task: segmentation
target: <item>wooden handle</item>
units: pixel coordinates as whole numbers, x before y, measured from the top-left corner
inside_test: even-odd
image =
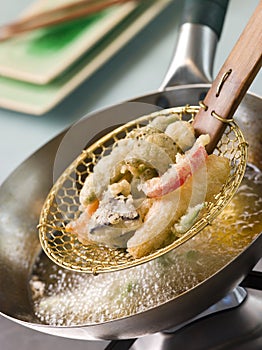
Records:
[[[221,69],[213,83],[204,100],[201,104],[201,108],[194,121],[194,127],[197,135],[204,134],[210,134],[211,142],[207,145],[207,152],[212,153],[215,147],[225,130],[226,124],[233,116],[237,108],[262,65],[262,0],[259,4],[240,37]]]

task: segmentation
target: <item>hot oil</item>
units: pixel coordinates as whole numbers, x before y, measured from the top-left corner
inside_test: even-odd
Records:
[[[43,323],[53,325],[67,326],[92,324],[111,320],[141,312],[171,300],[214,274],[238,255],[255,239],[262,230],[262,173],[252,166],[248,166],[246,173],[238,192],[227,207],[212,224],[196,236],[175,250],[153,261],[127,270],[94,276],[70,271],[61,268],[54,264],[42,253],[34,267],[32,278],[30,282],[36,317]]]

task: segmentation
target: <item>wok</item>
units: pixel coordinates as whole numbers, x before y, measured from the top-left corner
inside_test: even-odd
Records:
[[[262,236],[259,232],[254,240],[246,246],[228,262],[198,284],[170,300],[142,312],[110,321],[92,324],[81,324],[74,326],[53,326],[41,324],[34,314],[29,284],[33,264],[41,252],[36,228],[41,207],[54,179],[81,150],[87,141],[91,142],[113,127],[160,108],[189,104],[196,105],[209,89],[214,55],[217,41],[220,34],[227,1],[213,1],[206,1],[204,11],[198,7],[204,2],[189,1],[181,29],[176,51],[169,70],[159,91],[154,92],[94,113],[84,118],[71,128],[60,134],[36,152],[16,169],[0,188],[0,309],[2,315],[24,326],[49,334],[77,339],[120,339],[137,337],[174,327],[194,317],[219,300],[240,283],[262,256]],[[249,162],[262,170],[261,146],[262,142],[262,99],[248,92],[238,109],[235,118],[242,129],[249,144]],[[104,130],[99,129],[99,125],[104,125]],[[180,86],[173,86],[175,81]],[[197,8],[192,10],[193,3]]]

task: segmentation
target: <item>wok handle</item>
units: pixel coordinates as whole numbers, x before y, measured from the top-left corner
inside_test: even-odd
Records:
[[[219,39],[222,31],[224,20],[228,5],[229,0],[186,0],[182,20],[182,24],[187,23],[198,24],[207,26],[214,31]]]
[[[212,82],[212,77],[214,57],[218,40],[221,34],[225,16],[229,0],[186,0],[181,20],[181,24],[178,36],[177,45],[167,72],[159,90],[162,91],[167,87],[177,85],[189,84],[206,83]]]
[[[209,133],[211,140],[207,147],[208,154],[212,152],[223,133],[227,124],[234,114],[245,94],[261,67],[262,63],[262,0],[261,0],[247,24],[245,28],[222,67],[213,83],[204,100],[201,108],[194,121],[194,127],[198,135]]]

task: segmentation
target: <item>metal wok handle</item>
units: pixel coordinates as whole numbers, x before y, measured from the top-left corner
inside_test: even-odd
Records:
[[[216,49],[217,43],[220,37],[229,0],[186,0],[176,47],[171,63],[164,79],[160,87],[160,91],[170,86],[197,83],[209,83],[213,80],[212,76],[214,57]]]

